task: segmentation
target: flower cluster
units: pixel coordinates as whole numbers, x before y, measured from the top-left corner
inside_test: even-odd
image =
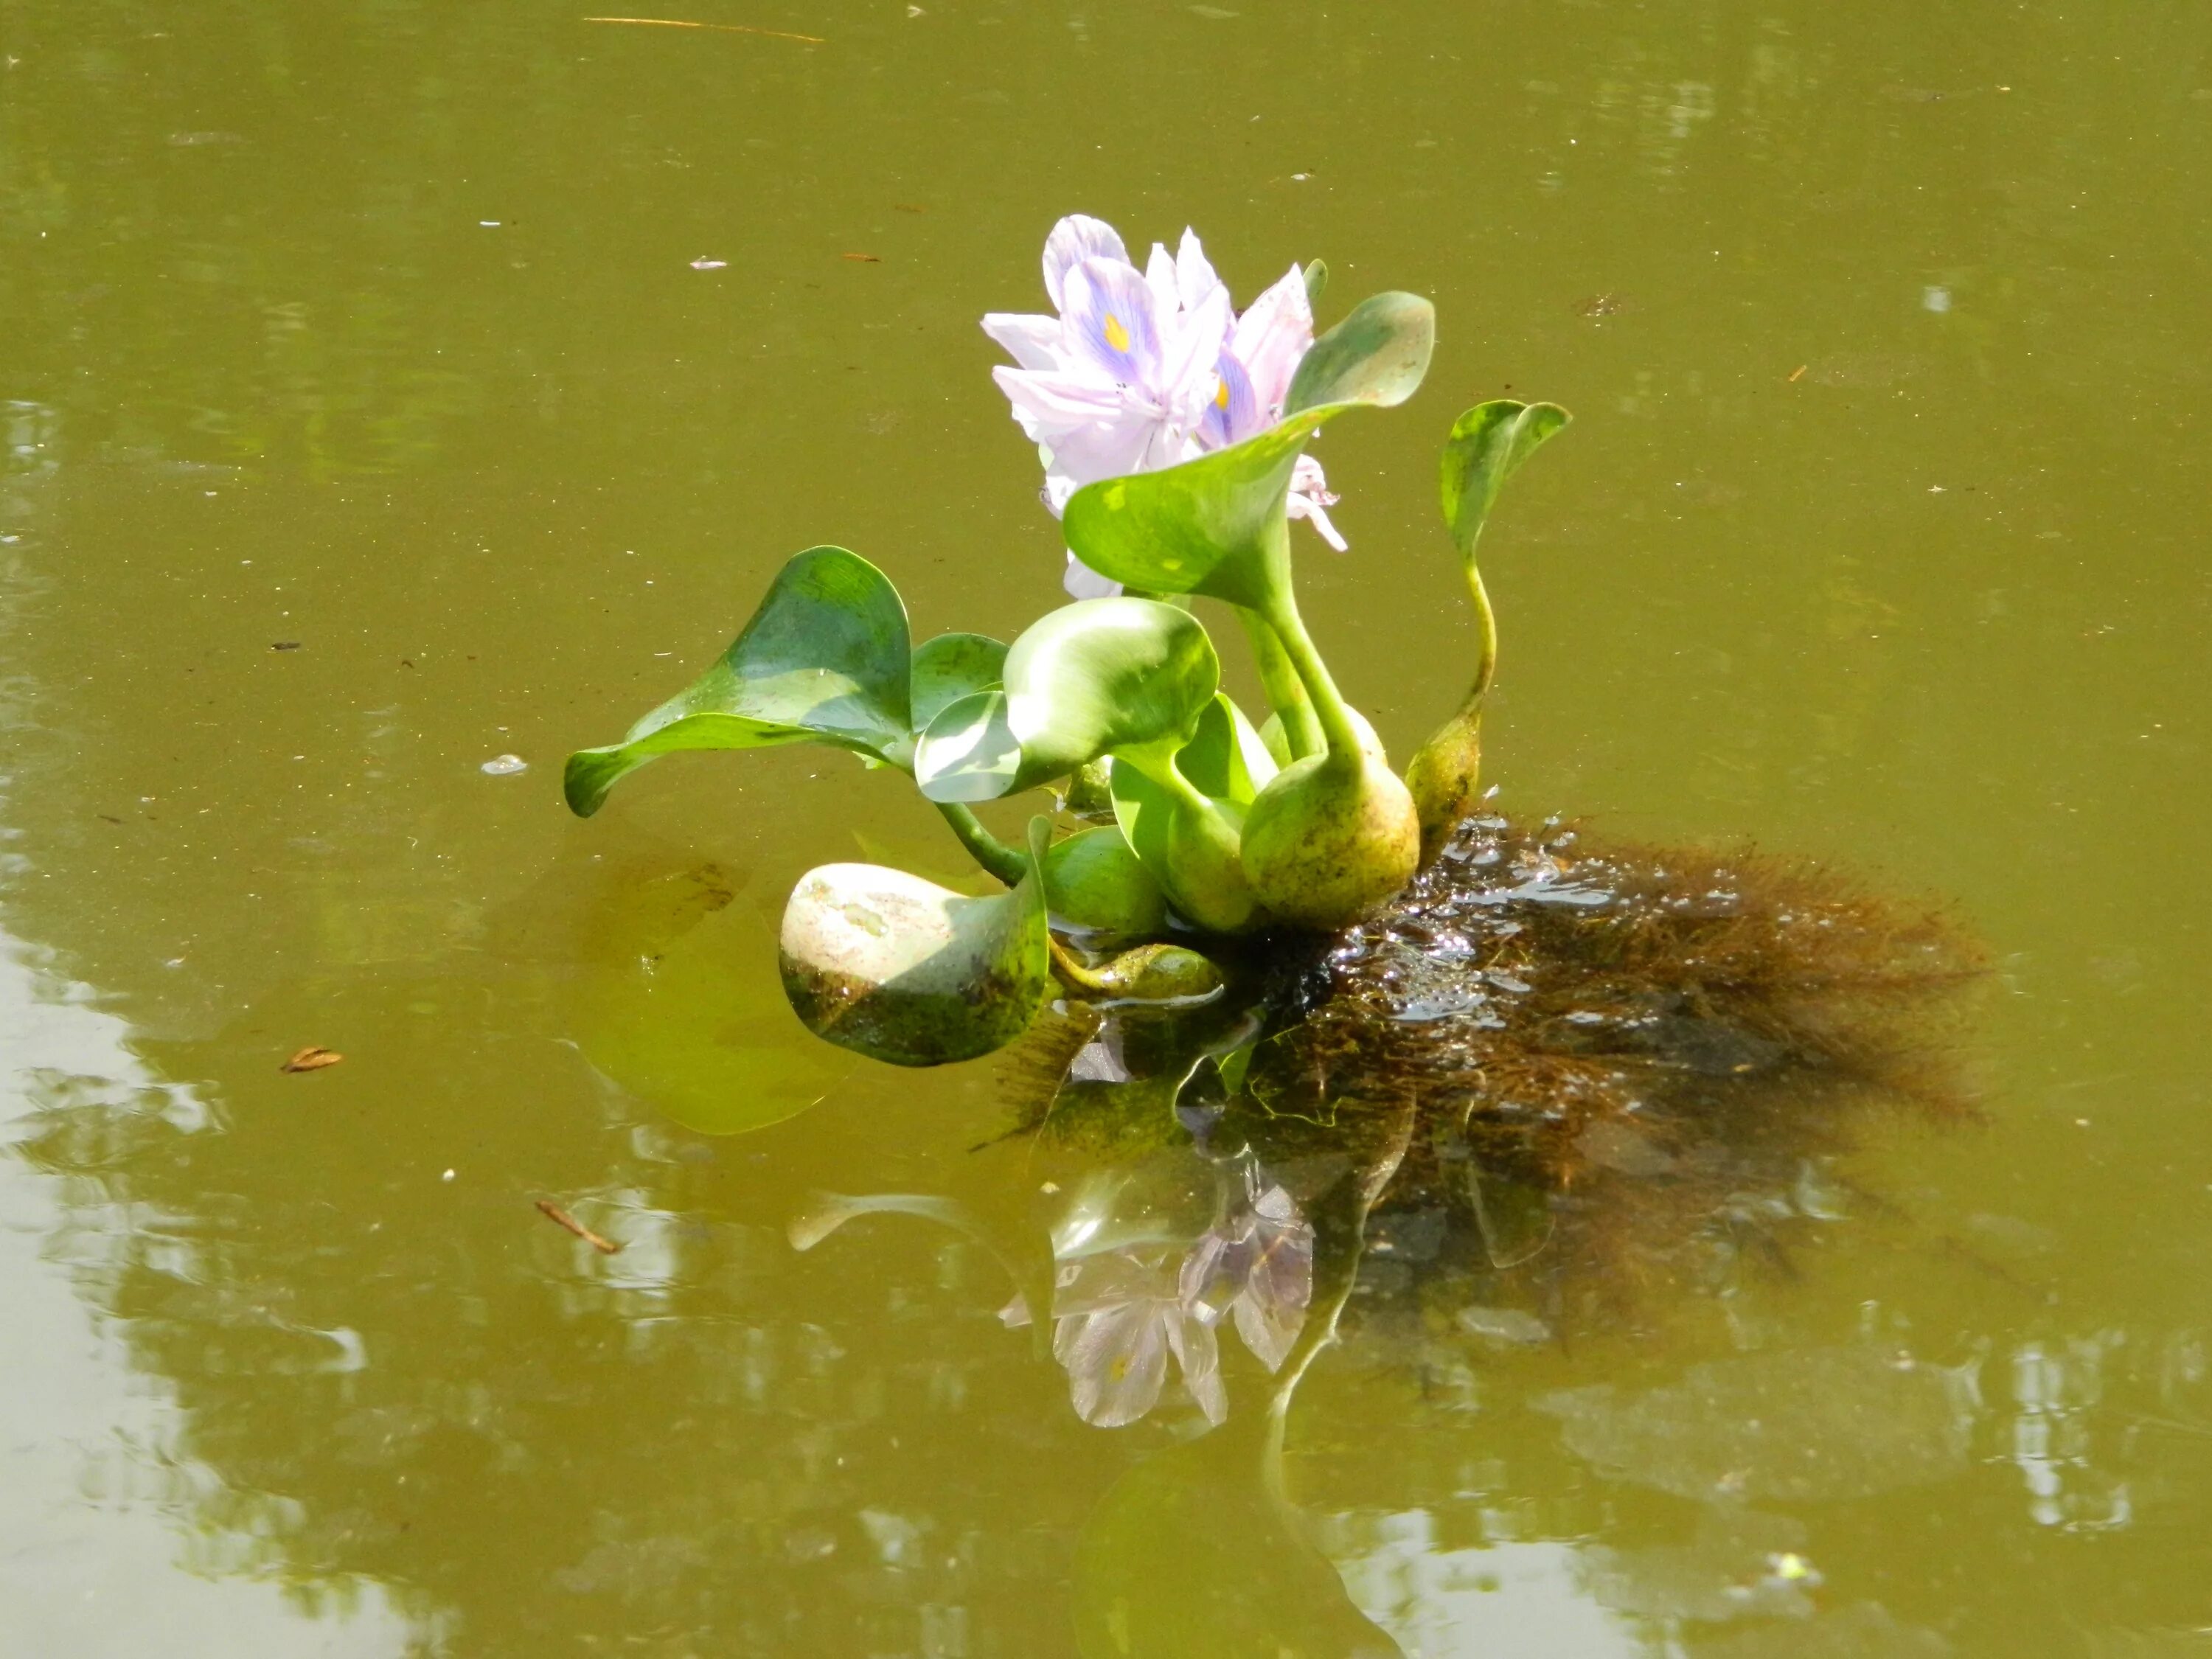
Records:
[[[1042,263],[1045,289],[1056,314],[989,313],[981,325],[1016,361],[994,373],[1024,433],[1036,444],[1047,473],[1042,499],[1056,518],[1082,485],[1171,465],[1253,437],[1279,422],[1296,368],[1313,343],[1313,318],[1304,272],[1295,265],[1239,315],[1194,233],[1186,228],[1176,254],[1156,243],[1143,272],[1131,262],[1118,232],[1100,220],[1079,215],[1062,218],[1048,237]],[[1288,516],[1306,519],[1334,548],[1346,548],[1325,510],[1334,502],[1318,461],[1301,456],[1292,483]],[[1116,594],[1120,586],[1090,570],[1070,551],[1065,586],[1078,599]]]

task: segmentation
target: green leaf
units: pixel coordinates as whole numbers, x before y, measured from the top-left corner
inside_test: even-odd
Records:
[[[1041,780],[1073,772],[1101,755],[1187,732],[1212,697],[1220,678],[1218,655],[1202,624],[1185,609],[1149,599],[1123,597],[1087,600],[1060,607],[1026,629],[1007,655],[1005,672],[1009,726],[1024,750],[1024,771]]]
[[[1452,538],[1463,557],[1472,557],[1474,547],[1505,482],[1545,441],[1568,424],[1572,416],[1558,404],[1498,398],[1479,404],[1462,414],[1453,425],[1443,453],[1441,483],[1443,509]]]
[[[1364,302],[1316,342],[1300,365],[1290,393],[1296,414],[1247,441],[1169,468],[1087,485],[1070,500],[1063,520],[1067,544],[1090,568],[1127,586],[1159,592],[1203,594],[1276,616],[1291,580],[1285,504],[1297,459],[1320,427],[1350,409],[1401,403],[1418,386],[1433,345],[1433,307],[1415,295],[1383,294]]]
[[[1310,308],[1318,305],[1327,288],[1329,274],[1326,262],[1317,258],[1304,265],[1303,274],[1304,281]]]
[[[941,805],[967,804],[998,799],[1018,788],[1023,752],[1007,721],[1007,696],[1003,689],[992,689],[960,697],[940,710],[917,740],[914,759],[915,777],[925,797]]]
[[[1003,1047],[1026,1030],[1053,986],[1042,865],[1049,839],[1049,822],[1040,816],[1029,827],[1030,872],[1011,893],[968,898],[902,872],[867,864],[819,866],[802,878],[786,904],[779,957],[786,994],[805,1024],[829,1042],[893,1065],[927,1066],[975,1058]]]
[[[1218,692],[1200,717],[1191,740],[1176,754],[1176,763],[1184,777],[1204,795],[1248,805],[1279,769],[1261,733],[1225,692]]]
[[[1425,375],[1434,347],[1434,307],[1426,298],[1402,292],[1389,292],[1368,298],[1316,340],[1298,364],[1285,401],[1286,416],[1340,404],[1360,403],[1390,408],[1406,401],[1419,387]]]
[[[947,633],[915,647],[911,657],[911,725],[916,736],[924,732],[939,712],[951,702],[975,692],[1000,685],[1008,647],[994,639],[972,633]]]
[[[785,565],[751,620],[720,660],[690,687],[639,720],[620,744],[572,754],[563,780],[568,805],[580,816],[591,816],[617,779],[662,754],[690,750],[741,750],[815,741],[902,765],[910,743],[910,643],[905,609],[893,586],[875,567],[844,549],[824,546],[801,552]]]
[[[1081,830],[1052,846],[1044,864],[1048,902],[1053,914],[1076,926],[1122,939],[1142,939],[1159,933],[1165,925],[1165,900],[1158,884],[1125,841],[1118,827],[1103,825]]]
[[[1049,613],[1018,639],[1005,661],[1003,693],[974,694],[947,706],[931,724],[916,750],[915,776],[927,798],[942,802],[971,802],[998,798],[1073,772],[1103,754],[1133,745],[1152,744],[1187,731],[1215,692],[1219,663],[1202,624],[1180,607],[1146,599],[1117,598],[1078,602]]]
[[[1206,795],[1185,775],[1179,787],[1164,768],[1164,756],[1148,756],[1141,767],[1129,756],[1116,757],[1111,773],[1111,793],[1116,823],[1127,842],[1183,919],[1206,931],[1233,933],[1261,921],[1241,866],[1239,847],[1244,803]],[[1218,762],[1224,770],[1231,763],[1224,754]]]

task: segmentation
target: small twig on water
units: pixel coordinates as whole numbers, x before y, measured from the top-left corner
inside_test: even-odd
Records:
[[[588,23],[663,27],[751,34],[811,44],[827,44],[823,38],[749,26],[654,18],[606,16],[590,16],[580,20]]]
[[[567,1212],[549,1200],[536,1200],[536,1208],[552,1221],[603,1254],[612,1255],[619,1252],[623,1246],[598,1234],[584,1225]]]

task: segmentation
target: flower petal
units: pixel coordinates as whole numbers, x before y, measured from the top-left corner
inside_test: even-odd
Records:
[[[1237,320],[1230,345],[1249,374],[1265,421],[1270,423],[1278,419],[1297,365],[1313,343],[1313,319],[1303,273],[1295,264],[1286,276],[1261,295]]]
[[[1060,324],[1057,317],[1041,314],[1008,313],[987,313],[981,323],[985,333],[1012,354],[1019,368],[1030,370],[1058,370],[1064,367],[1060,353]]]
[[[1201,242],[1194,231],[1186,227],[1174,262],[1179,301],[1185,310],[1194,310],[1217,289],[1226,295],[1226,289],[1203,252]]]
[[[1158,315],[1164,318],[1173,315],[1182,306],[1174,258],[1161,244],[1154,243],[1145,271],[1145,280],[1153,294]]]
[[[1217,393],[1206,404],[1200,429],[1202,443],[1209,449],[1225,447],[1256,434],[1262,428],[1259,407],[1249,374],[1233,353],[1224,349],[1217,357]]]
[[[1071,597],[1077,599],[1117,597],[1123,592],[1122,585],[1092,570],[1085,565],[1070,550],[1066,556],[1066,566],[1063,576],[1063,588]]]
[[[1042,264],[1045,289],[1056,310],[1064,310],[1064,281],[1068,271],[1085,258],[1096,257],[1127,263],[1126,246],[1114,228],[1100,220],[1084,215],[1073,215],[1062,218],[1049,233],[1044,251]]]
[[[1152,292],[1141,276],[1128,264],[1093,258],[1082,261],[1066,275],[1062,310],[1062,351],[1072,362],[1099,370],[1118,383],[1156,396],[1161,385],[1162,343]]]
[[[993,370],[994,380],[1010,401],[1015,418],[1034,441],[1048,442],[1060,434],[1121,418],[1127,413],[1126,401],[1115,386],[1097,378],[1000,366]]]
[[[1227,289],[1217,284],[1192,311],[1179,316],[1162,366],[1161,403],[1170,416],[1187,430],[1195,428],[1217,391],[1216,371],[1232,320]]]

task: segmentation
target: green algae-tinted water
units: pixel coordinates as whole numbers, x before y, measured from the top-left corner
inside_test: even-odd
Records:
[[[0,1172],[0,1655],[1066,1655],[1085,1607],[1103,1652],[1196,1653],[1209,1596],[1272,1607],[1268,1653],[1466,1655],[2189,1656],[2212,1649],[2212,1176],[2203,862],[2212,597],[2203,537],[2212,22],[2190,6],[1060,3],[686,4],[675,16],[823,38],[585,23],[580,5],[11,3],[0,12],[0,698],[4,698],[5,1146]],[[1893,1129],[1825,1182],[1819,1244],[1608,1338],[1548,1344],[1503,1314],[1434,1318],[1321,1355],[1289,1411],[1284,1469],[1296,1525],[1192,1446],[1188,1402],[1115,1430],[1079,1421],[1061,1373],[996,1318],[1007,1285],[987,1250],[911,1216],[870,1217],[795,1255],[784,1227],[809,1188],[933,1194],[1011,1231],[1080,1162],[1002,1142],[1008,1084],[991,1064],[899,1074],[809,1044],[775,994],[770,924],[799,872],[836,857],[957,871],[957,850],[897,782],[811,750],[666,762],[582,825],[558,801],[560,757],[614,735],[721,647],[788,553],[836,540],[890,571],[921,629],[1014,632],[1058,594],[1059,548],[975,319],[1034,306],[1043,232],[1079,209],[1147,243],[1195,224],[1241,300],[1299,258],[1330,261],[1335,306],[1384,286],[1433,295],[1444,332],[1428,391],[1326,441],[1350,556],[1301,544],[1306,610],[1347,690],[1401,755],[1453,702],[1471,641],[1432,500],[1432,447],[1460,406],[1506,390],[1568,404],[1578,422],[1516,482],[1485,547],[1506,632],[1489,763],[1511,811],[1828,859],[1954,902],[1991,952],[1980,1129]],[[602,1256],[535,1212],[544,1197],[625,1247]],[[1231,1435],[1250,1433],[1257,1373],[1228,1364]],[[1209,1543],[1157,1559],[1178,1504]],[[276,1068],[311,1042],[346,1058],[311,1075]]]

